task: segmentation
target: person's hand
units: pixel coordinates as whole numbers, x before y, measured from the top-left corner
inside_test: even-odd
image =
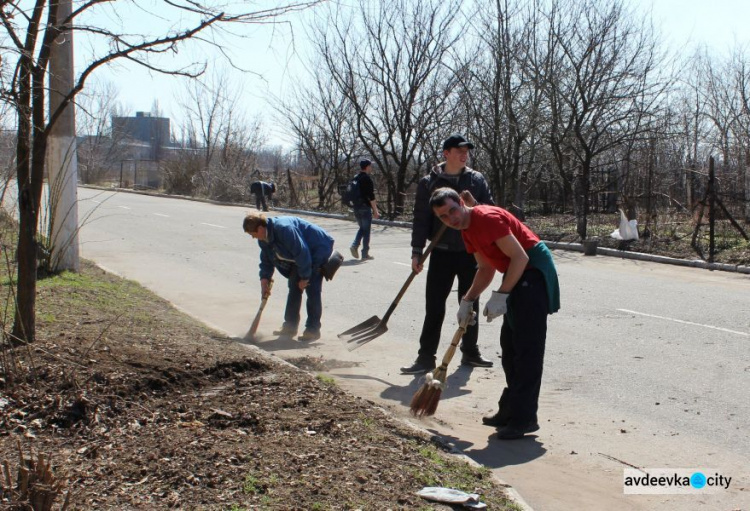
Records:
[[[464,202],[465,206],[471,207],[475,206],[477,203],[470,191],[466,190],[460,192],[460,197]]]
[[[376,219],[378,219],[380,218],[380,214],[378,210],[376,208],[373,213],[373,217]]]
[[[307,286],[308,286],[309,282],[309,280],[305,279],[304,280],[300,280],[298,283],[298,288],[299,286],[300,291],[304,291]]]
[[[494,319],[503,315],[507,312],[507,301],[509,294],[493,291],[490,300],[487,302],[483,311],[483,315],[487,318],[487,322],[490,322]]]
[[[420,261],[421,257],[416,255],[415,254],[412,258],[412,270],[417,274],[419,274],[423,269],[423,265]]]
[[[270,280],[268,279],[261,279],[260,284],[261,282],[261,295],[262,299],[267,298],[270,296],[270,288],[269,284]]]
[[[457,318],[459,325],[464,326],[472,326],[476,324],[476,318],[473,309],[474,301],[469,301],[465,299],[462,299],[457,313]]]

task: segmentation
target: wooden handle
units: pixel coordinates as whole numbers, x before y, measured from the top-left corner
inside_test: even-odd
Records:
[[[413,270],[412,271],[391,305],[383,317],[382,323],[386,323],[411,283],[418,273]],[[447,224],[442,224],[436,235],[420,258],[419,264],[423,264],[441,238],[447,227]]]

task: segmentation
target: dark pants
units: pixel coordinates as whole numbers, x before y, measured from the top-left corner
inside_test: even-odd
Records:
[[[264,194],[262,193],[255,193],[256,203],[256,208],[259,210],[268,211],[268,207],[266,202],[266,198]]]
[[[501,414],[510,417],[510,425],[521,427],[537,421],[538,402],[542,377],[546,339],[548,308],[548,298],[543,275],[538,269],[526,270],[510,294],[508,301],[509,311],[504,317],[500,337],[502,356],[502,366],[506,377],[507,389],[503,391],[500,401]]]
[[[370,207],[365,208],[355,208],[354,211],[355,217],[359,227],[352,245],[354,247],[359,247],[361,241],[363,249],[362,252],[362,258],[366,257],[369,253],[372,219],[372,211]]]
[[[306,304],[307,316],[307,320],[305,324],[306,329],[314,331],[319,331],[321,326],[322,306],[322,277],[321,273],[314,270],[307,286],[304,291],[307,296]],[[302,292],[298,286],[300,279],[295,267],[288,278],[288,285],[289,289],[284,317],[284,327],[298,328],[300,320],[300,313],[302,298]]]
[[[458,277],[458,293],[457,297],[459,304],[461,298],[471,286],[476,273],[477,265],[474,256],[462,251],[458,252],[434,250],[430,256],[427,273],[426,294],[426,312],[420,339],[420,347],[418,355],[418,360],[426,362],[434,361],[439,344],[441,331],[446,311],[446,302],[452,289],[455,278]],[[461,351],[468,355],[477,354],[478,327],[478,323],[469,327],[462,338]],[[474,311],[478,313],[478,299],[474,305]]]

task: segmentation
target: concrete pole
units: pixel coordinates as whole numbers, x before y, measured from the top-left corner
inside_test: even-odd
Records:
[[[73,103],[69,103],[51,130],[48,142],[46,160],[49,179],[49,211],[51,251],[50,262],[52,271],[72,270],[77,272],[80,267],[78,234],[77,187],[78,177],[75,120],[75,109]],[[64,97],[73,89],[74,79],[73,36],[72,30],[64,30],[53,43],[50,55],[49,73],[50,95],[50,114],[58,108]],[[72,0],[59,0],[57,19],[63,21],[72,13]]]

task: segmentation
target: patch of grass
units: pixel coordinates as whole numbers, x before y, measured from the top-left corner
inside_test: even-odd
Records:
[[[273,503],[273,498],[268,494],[278,483],[279,479],[277,474],[271,473],[264,473],[260,475],[252,473],[247,473],[244,479],[242,487],[243,493],[250,495],[262,495],[262,500],[264,504],[268,505]]]
[[[418,469],[412,469],[411,474],[420,485],[427,486],[436,486],[452,488],[471,493],[477,492],[477,488],[482,486],[491,479],[491,470],[484,466],[476,467],[464,462],[448,458],[432,445],[420,447],[418,452],[427,460],[426,467]],[[491,509],[499,504],[486,502]],[[508,505],[506,501],[501,505]]]
[[[320,373],[316,375],[316,377],[320,382],[327,385],[334,386],[336,385],[335,379],[331,376]]]

